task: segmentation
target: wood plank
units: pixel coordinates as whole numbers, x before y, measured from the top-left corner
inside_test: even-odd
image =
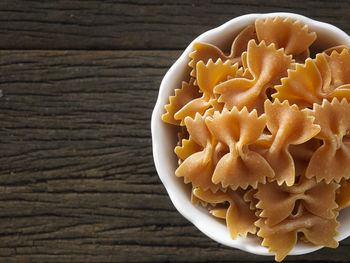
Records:
[[[288,12],[293,12],[308,16],[315,19],[334,24],[349,33],[350,27],[348,16],[350,5],[350,1],[324,1],[320,0],[310,1],[305,0],[285,1],[273,0],[269,1],[255,0],[240,0],[232,1],[224,0],[208,1],[157,1],[153,0],[149,1],[142,0],[124,1],[73,0],[68,1],[15,0],[17,1],[0,1],[0,49],[118,49],[184,49],[196,36],[233,18],[247,13]]]
[[[203,235],[176,211],[158,177],[153,165],[150,132],[150,118],[161,78],[170,65],[181,52],[174,51],[0,51],[1,65],[0,86],[3,94],[0,101],[0,262],[161,262],[165,261],[180,262],[216,261],[223,262],[270,262],[272,257],[262,257],[219,245]],[[299,262],[312,260],[342,262],[348,261],[349,238],[340,244],[339,249],[324,249],[308,255],[288,257],[286,261]]]

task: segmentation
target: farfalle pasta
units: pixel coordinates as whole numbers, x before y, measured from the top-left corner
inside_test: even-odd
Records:
[[[189,133],[189,140],[183,141],[181,147],[176,147],[175,151],[179,158],[184,160],[175,172],[176,176],[184,178],[185,183],[191,183],[195,187],[201,187],[205,190],[209,189],[215,192],[219,189],[219,185],[212,182],[212,177],[217,163],[220,158],[221,152],[225,150],[224,146],[220,147],[220,143],[212,136],[205,124],[205,117],[197,113],[194,119],[186,118],[185,123]],[[199,147],[199,151],[195,151],[198,149]]]
[[[309,212],[300,204],[297,208],[297,212],[295,214],[291,214],[284,220],[277,224],[271,226],[265,223],[264,219],[259,219],[255,224],[259,229],[257,235],[263,239],[262,245],[269,247],[269,252],[276,254],[275,261],[282,261],[284,258],[294,246],[298,237],[298,233],[303,233],[305,240],[315,245],[334,248],[338,246],[338,244],[334,238],[339,234],[336,229],[339,225],[335,218],[327,219],[317,216]]]
[[[267,178],[273,177],[274,173],[267,161],[258,153],[249,149],[249,145],[254,143],[261,135],[266,124],[265,116],[258,117],[256,111],[248,112],[247,108],[243,108],[240,112],[235,108],[229,111],[225,108],[220,114],[217,110],[213,116],[206,118],[206,124],[210,132],[216,140],[229,148],[229,152],[224,155],[218,162],[213,173],[212,182],[216,184],[220,184],[225,188],[229,187],[234,190],[240,187],[245,190],[248,186],[253,186],[256,188],[258,183],[265,183]]]
[[[234,240],[240,235],[244,237],[249,233],[256,234],[256,227],[254,223],[257,219],[252,209],[250,209],[248,204],[244,201],[243,196],[244,193],[241,191],[237,191],[227,190],[226,192],[220,191],[214,193],[209,190],[204,192],[201,188],[193,188],[193,195],[197,197],[200,200],[212,205],[228,203],[227,207],[216,208],[215,205],[210,211],[213,215],[217,217],[226,219],[227,225],[231,236]]]
[[[256,39],[256,35],[254,26],[252,25],[247,27],[239,33],[232,43],[230,55],[226,55],[217,47],[207,43],[202,43],[200,42],[194,43],[193,47],[194,51],[188,56],[192,59],[190,60],[189,65],[192,69],[190,74],[192,77],[196,77],[197,65],[198,62],[201,61],[206,64],[210,59],[215,61],[219,59],[219,58],[224,61],[229,60],[233,65],[236,62],[240,63],[240,57],[245,50],[247,45],[248,41],[252,39]]]
[[[277,48],[283,48],[285,54],[296,56],[308,51],[308,50],[311,45],[316,39],[316,32],[309,32],[308,26],[303,24],[299,21],[294,21],[290,18],[274,17],[276,18],[257,19],[255,22],[255,27],[257,35],[257,39],[260,41],[264,41],[268,44],[275,44]]]
[[[289,151],[289,145],[296,145],[304,143],[316,135],[320,130],[319,126],[314,123],[314,118],[311,114],[312,112],[307,109],[300,110],[296,105],[290,105],[286,99],[282,104],[277,98],[273,103],[267,99],[265,102],[265,113],[267,117],[267,128],[271,134],[271,136],[265,150],[264,155],[267,161],[269,162],[275,173],[274,178],[280,186],[284,183],[288,186],[294,185],[295,179],[295,168],[294,161]],[[298,122],[298,126],[294,124]]]
[[[324,181],[317,183],[315,179],[308,179],[304,176],[300,176],[299,182],[290,187],[286,185],[279,186],[277,182],[275,181],[271,183],[261,184],[257,190],[256,194],[254,196],[258,201],[256,207],[261,210],[260,217],[265,219],[265,224],[272,226],[278,224],[292,214],[296,204],[299,200],[302,206],[314,215],[327,219],[335,218],[335,210],[338,206],[335,200],[336,191],[340,185],[334,182],[327,185]],[[272,202],[275,205],[271,206]]]
[[[246,58],[244,56],[243,60],[246,60],[245,70],[248,71],[252,78],[239,77],[237,78],[231,78],[227,81],[221,83],[215,87],[215,92],[221,96],[217,100],[224,103],[226,108],[231,109],[236,106],[239,110],[246,106],[250,110],[256,109],[259,113],[263,113],[263,107],[264,103],[267,98],[266,90],[279,83],[281,78],[287,75],[287,69],[292,68],[292,58],[284,53],[282,49],[276,50],[274,43],[267,46],[263,40],[259,45],[254,40],[250,40],[247,47]],[[268,63],[268,61],[274,61],[274,63]]]
[[[196,113],[204,114],[210,107],[214,110],[222,109],[223,105],[220,106],[217,100],[214,91],[214,87],[219,83],[227,79],[228,75],[229,76],[235,77],[239,68],[237,64],[232,65],[228,59],[224,64],[220,58],[214,63],[211,58],[205,65],[203,61],[199,61],[196,66],[197,70],[197,75],[196,82],[202,95],[201,97],[191,100],[174,114],[174,119],[179,120],[182,126],[183,122],[186,117],[194,117]],[[168,109],[172,111],[172,108]]]
[[[322,105],[316,104],[314,106],[315,123],[319,124],[321,128],[320,134],[315,135],[322,141],[322,145],[315,151],[310,161],[305,174],[307,178],[314,178],[318,181],[325,180],[328,184],[332,181],[338,182],[342,179],[350,179],[350,143],[347,139],[348,133],[350,129],[350,105],[345,98],[340,102],[336,97],[331,102],[324,100]]]
[[[283,260],[293,248],[298,240],[320,246],[337,247],[337,215],[350,204],[350,55],[348,46],[341,45],[322,50],[310,55],[310,50],[316,50],[312,46],[317,37],[316,33],[309,30],[307,25],[289,18],[273,17],[257,20],[237,34],[229,48],[231,53],[227,54],[210,43],[195,43],[189,57],[190,74],[170,98],[162,120],[179,128],[178,142],[175,151],[179,161],[175,174],[193,187],[190,196],[192,204],[206,207],[213,216],[225,222],[232,239],[249,234],[256,234],[278,261]]]

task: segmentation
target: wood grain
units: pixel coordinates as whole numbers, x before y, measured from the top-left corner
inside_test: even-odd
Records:
[[[286,12],[295,12],[325,22],[331,23],[350,33],[350,26],[348,16],[350,9],[350,2],[345,0],[341,1],[331,1],[317,0],[307,1],[303,0],[287,1],[273,0],[269,1],[257,0],[220,0],[188,1],[184,0],[174,1],[139,0],[123,1],[79,0],[61,1],[24,0],[0,1],[0,48],[7,49],[110,49],[183,49],[198,35],[227,21],[237,16],[249,13]]]
[[[234,0],[175,1],[135,0],[126,1],[96,0],[47,1],[41,0],[0,0],[0,217],[0,262],[223,262],[271,262],[273,257],[262,257],[219,245],[205,236],[176,211],[157,175],[153,164],[151,142],[150,119],[162,77],[184,48],[198,35],[239,15],[256,12],[294,12],[335,25],[349,33],[350,1],[299,0],[291,1]],[[349,262],[350,237],[336,249],[323,249],[311,254],[287,257],[286,262]]]
[[[0,88],[3,94],[0,101],[0,262],[198,262],[202,261],[237,262],[270,262],[272,257],[262,257],[219,245],[202,234],[175,210],[159,180],[153,165],[150,132],[150,122],[151,112],[157,96],[159,83],[166,70],[180,53],[175,51],[0,51],[0,59]],[[308,255],[288,257],[286,261],[295,262],[314,260],[340,262],[347,262],[350,239],[345,239],[338,249],[324,249]]]

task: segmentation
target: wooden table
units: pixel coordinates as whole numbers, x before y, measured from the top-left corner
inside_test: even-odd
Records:
[[[217,244],[205,236],[176,211],[156,173],[152,157],[150,119],[162,76],[192,39],[201,33],[239,15],[255,12],[289,11],[306,15],[312,18],[331,23],[350,33],[350,1],[313,1],[299,0],[293,1],[229,0],[207,1],[155,1],[139,0],[115,2],[111,1],[25,1],[5,0],[0,2],[0,87],[2,94],[0,101],[0,262],[191,262],[208,261],[231,262],[268,262],[273,258],[254,255]],[[323,249],[308,255],[287,257],[288,262],[318,261],[349,262],[350,237],[341,242],[339,249]]]

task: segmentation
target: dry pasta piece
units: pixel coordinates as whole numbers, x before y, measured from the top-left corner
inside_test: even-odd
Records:
[[[178,145],[178,147],[182,147],[183,140],[184,141],[189,140],[189,135],[186,127],[184,126],[183,126],[179,129],[181,130],[177,133],[178,137],[177,147]],[[182,163],[183,159],[179,158],[178,159],[178,165],[180,165]],[[176,151],[175,152],[176,154]]]
[[[332,47],[331,47],[323,51],[323,53],[324,53],[329,56],[331,55],[333,51],[337,51],[335,52],[340,53],[345,49],[350,49],[345,45],[340,45]]]
[[[238,70],[238,65],[237,63],[233,65],[228,61],[224,63],[220,58],[214,63],[211,59],[205,64],[201,61],[197,63],[197,82],[200,88],[203,93],[203,98],[207,100],[210,98],[215,98],[213,88],[219,83],[226,80],[228,76],[235,76]]]
[[[228,208],[224,207],[211,207],[213,208],[209,208],[209,212],[214,216],[218,218],[225,219],[226,219],[226,215],[227,215]]]
[[[344,98],[348,101],[350,102],[350,84],[345,84],[347,85],[343,85],[336,88],[328,95],[328,99],[331,100],[333,98],[338,98],[340,100]]]
[[[265,112],[267,120],[267,129],[272,133],[271,144],[264,156],[274,170],[276,180],[279,185],[285,183],[289,186],[293,186],[295,179],[295,167],[293,159],[288,149],[290,144],[301,144],[307,141],[316,135],[320,131],[320,127],[314,123],[314,118],[311,111],[307,109],[300,110],[296,105],[289,106],[288,100],[281,103],[277,98],[273,103],[269,100],[265,101]]]
[[[177,112],[174,116],[175,120],[180,120],[183,126],[183,120],[187,117],[194,118],[195,114],[199,113],[203,115],[208,108],[214,108],[216,104],[220,109],[221,107],[215,103],[215,96],[213,90],[216,85],[221,82],[227,80],[227,76],[235,76],[238,70],[238,64],[232,65],[229,61],[223,62],[219,58],[215,63],[210,58],[206,65],[202,60],[197,63],[197,83],[201,92],[204,94],[199,98],[194,99],[189,102]]]
[[[257,38],[254,25],[249,25],[240,32],[237,36],[233,42],[231,49],[231,57],[233,57],[240,58],[243,52],[244,52],[247,50],[248,42],[253,39],[256,40],[257,40]]]
[[[307,59],[304,64],[297,64],[296,69],[288,71],[288,77],[281,80],[282,84],[274,87],[278,91],[271,97],[283,100],[289,100],[290,103],[296,104],[300,107],[312,107],[313,103],[321,104],[323,99],[325,98],[330,100],[335,97],[341,99],[345,97],[350,101],[350,69],[350,55],[348,49],[343,49],[340,54],[335,51],[328,57],[325,53],[317,54],[315,60]]]
[[[265,41],[268,45],[274,43],[278,49],[280,48],[284,48],[286,54],[298,55],[308,49],[315,40],[317,36],[315,32],[308,32],[308,26],[303,24],[299,21],[294,21],[290,18],[284,18],[278,17],[272,18],[271,17],[264,19],[258,19],[255,21],[255,25],[258,41]]]
[[[326,55],[321,53],[322,54],[317,54],[315,59],[314,61],[320,74],[321,79],[322,83],[321,86],[321,90],[320,95],[326,98],[331,90],[331,86],[332,76],[331,70],[329,66],[329,64],[327,60],[327,56]]]
[[[214,192],[218,190],[220,187],[212,182],[212,177],[216,164],[223,154],[227,153],[226,147],[222,144],[218,143],[211,135],[205,124],[205,116],[202,116],[197,113],[194,119],[188,117],[184,120],[190,136],[189,141],[183,141],[183,147],[176,147],[175,151],[180,159],[184,160],[175,172],[175,175],[179,177],[184,177],[185,183],[192,183],[193,187],[201,187],[205,190],[209,189]],[[201,151],[195,152],[197,146],[193,146],[193,142],[199,146]]]
[[[340,54],[339,52],[338,54],[337,50],[332,51],[331,55],[327,56],[326,57],[326,58],[328,62],[331,73],[332,79],[331,85],[334,87],[338,87],[346,84],[350,84],[350,56],[349,51],[347,48],[343,48]]]
[[[179,160],[183,160],[182,161],[186,159],[193,154],[202,150],[202,146],[200,145],[190,137],[189,139],[183,139],[181,145],[180,145],[175,148],[175,152],[179,159]]]
[[[340,182],[340,187],[336,195],[336,201],[339,206],[339,210],[343,209],[349,206],[350,206],[350,180],[342,180],[341,184]]]
[[[169,97],[169,104],[165,105],[166,113],[162,115],[162,120],[165,122],[176,125],[180,126],[180,120],[178,120],[174,119],[174,114],[178,111],[185,105],[189,102],[196,98],[200,97],[199,89],[194,84],[194,80],[192,77],[189,82],[182,82],[182,88],[180,89],[176,89],[175,91],[175,95]]]
[[[260,217],[266,218],[265,223],[270,226],[276,225],[291,215],[296,206],[296,202],[299,200],[306,210],[313,214],[326,219],[334,218],[336,214],[335,210],[338,206],[335,200],[336,189],[340,186],[335,183],[326,184],[325,182],[316,183],[316,179],[307,179],[302,175],[298,183],[288,187],[284,185],[280,186],[275,182],[258,185],[257,193],[253,196],[259,200],[257,207],[262,210]]]
[[[213,45],[205,43],[197,42],[192,45],[194,50],[189,56],[191,60],[188,65],[192,68],[190,75],[195,78],[197,74],[196,71],[197,71],[196,67],[198,62],[201,61],[206,64],[210,59],[215,60],[220,59],[223,61],[230,60],[232,64],[240,61],[241,53],[247,49],[247,45],[248,41],[252,39],[256,39],[256,37],[254,25],[248,26],[237,35],[233,42],[231,47],[231,51],[229,55],[225,55],[219,48]]]
[[[226,218],[226,212],[228,207],[226,203],[224,203],[217,205],[217,203],[210,203],[197,197],[194,193],[194,189],[196,188],[192,188],[191,193],[191,203],[196,206],[198,206],[200,203],[203,207],[207,207],[210,213],[215,216],[221,218]],[[224,194],[227,190],[228,189],[221,188],[220,189],[218,192],[219,193],[223,192]],[[224,210],[225,212],[225,216],[223,217],[221,216],[223,213]],[[209,192],[214,193],[212,192],[208,190]]]
[[[215,184],[221,183],[224,188],[229,186],[234,190],[240,187],[246,189],[249,185],[256,187],[258,182],[264,183],[267,177],[273,177],[273,171],[270,166],[261,155],[253,151],[249,150],[248,145],[254,143],[259,137],[265,128],[266,122],[265,115],[258,117],[256,111],[248,112],[247,107],[238,112],[237,108],[233,108],[230,112],[226,108],[221,113],[215,112],[213,116],[207,118],[206,123],[208,128],[214,137],[229,148],[229,153],[225,154],[217,163],[212,179]]]
[[[191,196],[191,203],[196,206],[198,206],[200,203],[203,207],[207,207],[209,205],[208,202],[206,202],[202,200],[195,196],[193,192],[193,188],[192,187]]]
[[[229,206],[226,213],[226,223],[232,239],[236,239],[239,235],[245,237],[249,233],[256,234],[256,227],[254,223],[257,219],[254,213],[249,209],[249,205],[243,200],[243,195],[241,192],[229,190],[228,189],[226,193],[221,191],[216,192],[215,194],[210,191],[205,191],[200,188],[193,188],[193,194],[199,199],[211,204],[216,203],[215,204],[229,202]],[[218,212],[222,215],[223,211]]]
[[[193,47],[194,51],[188,56],[192,59],[191,60],[188,65],[192,68],[190,75],[195,78],[197,74],[196,71],[196,66],[199,61],[201,61],[206,64],[209,60],[210,59],[216,61],[217,59],[221,59],[223,61],[229,60],[228,59],[224,53],[217,47],[211,44],[205,43],[197,42],[193,44]]]
[[[233,77],[229,76],[228,79],[229,80],[236,78],[239,78],[252,79],[253,77],[249,70],[247,62],[247,51],[244,51],[241,56],[241,61],[242,65],[237,72],[236,76],[234,77]]]
[[[249,75],[247,76],[254,77],[250,74],[248,66],[248,54],[246,50],[245,52],[243,52],[241,56],[242,64],[243,68],[245,69],[244,74],[248,74],[249,71]]]
[[[257,189],[252,188],[248,190],[247,190],[244,195],[243,197],[244,201],[248,203],[249,204],[249,208],[254,212],[257,218],[260,218],[260,214],[262,211],[261,209],[257,208],[257,205],[259,201],[255,196],[256,192],[257,194]]]
[[[331,74],[331,81],[329,91],[328,98],[331,99],[335,97],[339,99],[345,98],[350,102],[350,75],[349,77],[350,72],[349,67],[350,69],[350,56],[348,48],[344,48],[340,53],[336,50],[332,51],[331,55],[328,56],[324,54],[322,54],[326,59],[328,63]]]
[[[263,106],[264,102],[267,98],[266,89],[272,87],[280,82],[281,78],[287,75],[287,69],[291,67],[292,60],[291,56],[285,55],[282,49],[276,50],[275,45],[266,46],[264,41],[257,45],[255,41],[251,40],[248,44],[247,59],[247,66],[250,73],[253,77],[252,79],[240,78],[234,78],[220,84],[215,87],[214,92],[220,94],[219,101],[225,103],[225,107],[232,109],[235,105],[239,110],[246,106],[250,111],[256,108],[260,115],[263,111]]]
[[[271,226],[265,224],[264,219],[260,219],[255,223],[260,229],[257,234],[259,237],[263,238],[262,245],[269,248],[269,253],[275,253],[275,260],[279,262],[283,260],[293,248],[296,243],[298,233],[303,233],[306,240],[315,245],[324,246],[334,248],[338,246],[338,242],[334,239],[339,233],[335,230],[339,225],[335,218],[327,219],[317,216],[303,209],[302,205],[300,205],[296,214],[289,217],[278,224]]]
[[[338,99],[334,98],[331,103],[325,99],[321,105],[315,104],[314,108],[315,124],[318,124],[321,128],[321,132],[316,136],[324,142],[314,153],[306,170],[306,177],[309,178],[315,177],[317,181],[325,180],[327,184],[333,180],[339,182],[342,178],[349,179],[350,177],[350,143],[347,139],[347,135],[350,129],[350,105],[344,98],[340,103]]]
[[[323,84],[320,72],[317,67],[315,61],[311,59],[307,59],[304,64],[297,64],[295,70],[288,70],[288,77],[281,80],[281,85],[275,86],[277,92],[271,96],[281,101],[288,100],[292,104],[296,104],[301,108],[312,107],[313,103],[321,103],[323,98],[322,91]]]
[[[251,188],[249,189],[247,189],[243,197],[244,201],[250,204],[250,208],[251,210],[255,210],[257,209],[256,206],[259,201],[259,200],[254,197],[255,193],[256,195],[257,189]]]
[[[347,49],[344,49],[341,54],[337,53],[335,49],[329,57],[326,53],[321,53],[316,55],[315,62],[321,76],[322,83],[321,94],[320,94],[322,98],[328,98],[330,99],[337,96],[345,97],[349,98],[349,88],[350,78],[344,74],[342,74],[343,68],[344,67],[346,68],[350,66],[350,56]]]

